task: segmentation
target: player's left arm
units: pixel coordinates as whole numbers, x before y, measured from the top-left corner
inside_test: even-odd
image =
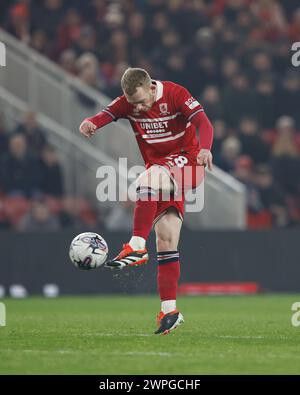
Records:
[[[212,161],[213,157],[211,151],[212,144],[213,140],[213,127],[210,121],[204,111],[196,113],[191,119],[190,117],[190,122],[199,130],[201,149],[197,157],[197,161],[199,165],[203,165],[204,166],[208,165],[209,170],[212,170]]]
[[[203,108],[199,102],[194,98],[188,90],[180,85],[176,84],[174,98],[175,104],[178,109],[186,118],[190,122],[199,130],[200,142],[201,149],[197,157],[198,164],[204,166],[208,165],[209,170],[212,170],[212,155],[211,150],[213,139],[213,127],[211,123],[205,113]]]

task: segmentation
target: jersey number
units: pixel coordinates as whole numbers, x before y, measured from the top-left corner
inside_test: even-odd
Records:
[[[176,166],[178,166],[180,168],[184,167],[185,164],[188,163],[188,159],[186,157],[182,156],[178,156],[178,157],[174,159]]]

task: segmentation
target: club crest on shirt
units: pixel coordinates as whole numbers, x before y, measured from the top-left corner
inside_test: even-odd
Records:
[[[161,115],[164,115],[169,114],[168,110],[168,106],[167,103],[161,103],[160,105],[159,103],[159,108]]]

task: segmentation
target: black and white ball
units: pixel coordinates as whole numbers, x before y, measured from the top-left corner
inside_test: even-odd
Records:
[[[83,270],[89,270],[97,268],[104,264],[107,259],[108,253],[108,247],[106,241],[99,234],[91,232],[86,232],[78,235],[72,240],[69,251],[69,255],[71,260],[76,267]]]

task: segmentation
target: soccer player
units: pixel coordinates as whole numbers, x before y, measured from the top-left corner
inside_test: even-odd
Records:
[[[120,118],[128,119],[136,136],[137,142],[146,165],[146,169],[137,179],[136,200],[133,231],[132,237],[117,256],[105,265],[114,268],[146,264],[148,260],[146,241],[153,225],[156,233],[156,240],[158,267],[157,283],[161,301],[161,310],[157,317],[158,328],[155,334],[166,334],[185,321],[176,306],[176,296],[180,270],[178,246],[184,211],[184,194],[188,189],[197,187],[203,180],[205,166],[212,170],[212,158],[211,149],[213,137],[213,128],[202,107],[185,88],[173,82],[152,80],[146,70],[138,68],[128,68],[121,78],[121,86],[124,94],[113,101],[108,107],[92,117],[84,119],[80,126],[80,131],[86,138],[94,135],[96,130]],[[200,141],[195,133],[199,129]],[[169,192],[169,200],[164,197]]]

